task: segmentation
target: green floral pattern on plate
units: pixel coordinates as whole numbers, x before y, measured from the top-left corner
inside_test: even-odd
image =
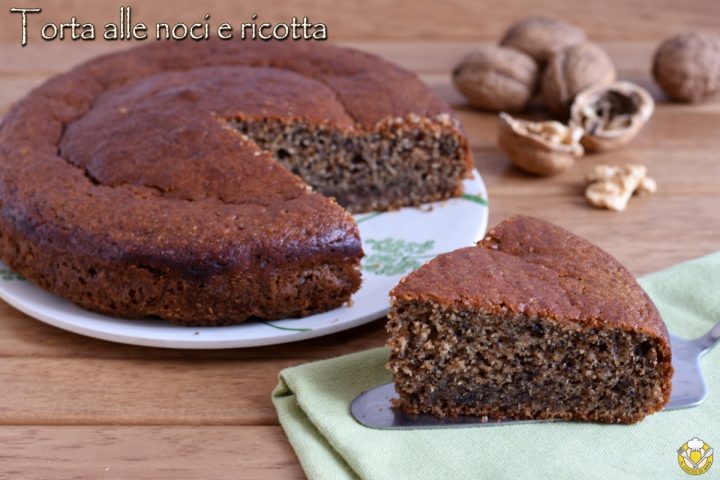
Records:
[[[436,255],[428,253],[434,248],[435,240],[428,240],[421,242],[417,242],[391,238],[390,237],[380,240],[368,239],[364,242],[372,251],[364,257],[362,264],[362,270],[379,275],[393,276],[406,273],[422,266],[422,260]]]
[[[266,320],[258,320],[262,323],[270,327],[280,330],[289,331],[300,332],[304,332],[314,330],[311,328],[297,328],[285,327],[278,325]]]
[[[484,197],[477,195],[465,193],[461,197],[462,199],[474,202],[483,205],[487,206],[488,202],[487,201]]]
[[[0,279],[7,281],[23,281],[26,279],[19,274],[7,268],[0,268]]]

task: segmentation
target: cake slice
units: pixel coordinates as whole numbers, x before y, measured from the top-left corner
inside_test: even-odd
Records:
[[[390,355],[389,364],[399,396],[396,406],[409,413],[429,413],[437,416],[476,415],[494,419],[566,419],[614,423],[633,423],[662,408],[670,398],[672,371],[668,332],[652,302],[627,270],[603,250],[561,228],[534,218],[516,216],[503,221],[476,245],[439,256],[406,278],[391,292],[392,304],[388,323]]]

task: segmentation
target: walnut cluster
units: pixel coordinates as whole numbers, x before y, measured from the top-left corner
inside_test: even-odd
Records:
[[[588,40],[584,30],[559,19],[535,16],[520,20],[508,28],[498,45],[489,45],[467,55],[453,71],[453,80],[459,91],[477,108],[500,113],[498,145],[518,168],[536,175],[555,175],[572,167],[576,159],[589,152],[602,152],[622,147],[631,141],[648,121],[654,110],[654,99],[645,89],[631,82],[617,81],[615,65],[604,50]],[[686,32],[674,36],[661,43],[654,55],[652,73],[656,81],[671,100],[697,103],[720,92],[720,34],[706,32]],[[622,168],[600,165],[590,174],[595,180],[587,187],[586,196],[592,204],[621,212],[635,192],[656,191],[655,182],[646,176],[646,167],[632,164]],[[537,99],[556,120],[530,121],[513,117],[503,112],[524,112]]]
[[[523,112],[537,97],[552,116],[565,123],[551,120],[530,122],[501,113],[498,144],[516,166],[535,175],[554,175],[569,169],[584,153],[610,150],[628,143],[649,119],[654,109],[654,101],[647,91],[635,84],[616,81],[616,68],[604,49],[589,41],[582,29],[561,20],[545,17],[530,17],[517,22],[508,29],[497,45],[489,45],[467,55],[453,71],[453,79],[458,90],[465,95],[471,105],[485,110],[501,112]]]
[[[650,117],[654,109],[654,102],[649,93],[642,88],[629,82],[615,82],[607,85],[599,84],[581,91],[574,99],[568,124],[552,121],[530,122],[511,117],[506,113],[500,113],[500,126],[498,136],[498,144],[516,166],[530,173],[538,175],[553,175],[567,170],[574,164],[574,160],[582,156],[587,152],[598,152],[610,150],[624,145],[634,138]],[[558,137],[563,141],[554,141],[547,135],[547,131],[564,132]]]
[[[542,99],[549,110],[559,117],[567,116],[571,102],[577,93],[586,87],[613,82],[616,74],[614,65],[607,54],[598,46],[587,41],[585,33],[577,27],[558,19],[536,16],[524,19],[511,26],[502,37],[499,45],[485,46],[465,57],[453,72],[453,79],[456,86],[472,105],[484,110],[516,112],[525,110],[536,94],[541,93]]]

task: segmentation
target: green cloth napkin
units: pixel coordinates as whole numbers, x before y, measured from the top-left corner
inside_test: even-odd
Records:
[[[285,369],[279,374],[279,383],[272,396],[281,423],[308,477],[312,479],[504,479],[551,478],[555,480],[584,478],[607,479],[643,478],[652,479],[694,478],[680,470],[676,451],[690,438],[699,437],[714,447],[720,460],[720,351],[720,346],[704,356],[702,363],[710,393],[705,403],[695,408],[657,413],[634,425],[608,425],[566,422],[438,430],[392,431],[373,430],[360,425],[350,415],[349,406],[353,398],[363,391],[390,381],[391,377],[384,367],[388,350],[380,348]],[[680,336],[693,338],[704,333],[720,320],[720,256],[719,252],[648,276],[640,281],[659,309],[670,331]],[[713,465],[700,479],[720,478],[720,465]]]

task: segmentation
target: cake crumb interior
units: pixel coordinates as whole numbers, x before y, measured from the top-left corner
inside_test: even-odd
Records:
[[[558,322],[551,319],[490,315],[462,306],[444,306],[428,301],[398,301],[389,316],[388,329],[391,335],[388,345],[391,349],[389,367],[393,372],[397,389],[401,396],[397,406],[410,413],[428,413],[441,417],[448,415],[479,415],[494,419],[580,419],[604,422],[633,422],[641,419],[649,410],[659,410],[664,403],[662,371],[659,367],[662,349],[657,339],[642,333],[611,329],[588,328],[568,322]]]
[[[405,205],[415,205],[447,198],[460,194],[467,169],[462,136],[454,129],[447,129],[426,120],[394,122],[370,132],[360,131],[345,132],[330,126],[299,121],[286,121],[268,118],[236,118],[229,121],[236,130],[256,143],[261,149],[270,151],[279,162],[322,194],[333,197],[343,206],[355,213],[396,208]]]

